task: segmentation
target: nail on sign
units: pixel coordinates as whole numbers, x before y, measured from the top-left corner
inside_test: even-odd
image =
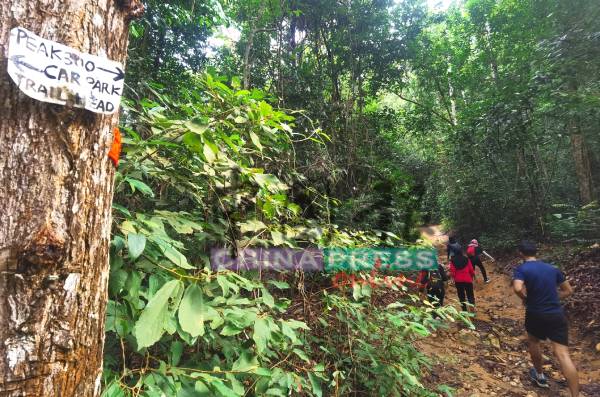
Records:
[[[18,27],[11,30],[8,58],[8,73],[21,91],[33,98],[41,101],[84,108],[97,113],[110,114],[117,111],[123,91],[124,74],[122,64],[108,59],[89,54],[85,54],[67,46],[42,38],[23,28]]]

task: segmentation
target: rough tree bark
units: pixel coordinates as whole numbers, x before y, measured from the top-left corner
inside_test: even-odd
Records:
[[[572,153],[578,185],[581,204],[584,205],[588,204],[594,200],[593,176],[590,159],[589,152],[579,116],[575,114],[569,116],[567,123],[567,127],[570,139]],[[577,79],[577,74],[571,74],[568,83],[568,88],[569,92],[572,96],[576,96],[578,88]]]
[[[118,114],[106,116],[84,110],[38,102],[22,94],[7,74],[7,58],[10,29],[19,25],[45,38],[65,44],[84,52],[123,62],[126,56],[129,19],[142,11],[141,4],[136,0],[2,0],[0,6],[0,176],[0,349],[0,396],[98,396],[100,389],[107,282],[112,193],[114,169],[107,156],[112,138],[112,129],[118,123]]]
[[[577,120],[571,120],[568,127],[570,132],[570,139],[576,174],[577,178],[581,203],[584,205],[593,201],[594,197],[593,192],[594,192],[593,185],[592,170],[588,148],[585,142],[585,138],[579,127]]]

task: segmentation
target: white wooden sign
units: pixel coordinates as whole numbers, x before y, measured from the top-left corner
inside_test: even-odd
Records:
[[[122,64],[108,59],[89,54],[82,53],[74,49],[56,42],[44,39],[23,28],[17,27],[11,30],[8,55],[8,73],[22,92],[31,97],[41,101],[84,108],[97,113],[110,114],[117,111],[123,91],[124,75]]]

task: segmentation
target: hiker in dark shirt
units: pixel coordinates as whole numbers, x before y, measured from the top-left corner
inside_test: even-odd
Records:
[[[438,263],[438,269],[429,271],[425,270],[420,272],[417,281],[418,285],[421,287],[421,291],[426,291],[428,301],[432,303],[433,306],[440,307],[444,305],[445,289],[445,283],[448,279],[446,272],[442,265]]]
[[[462,252],[462,249],[460,245],[454,236],[450,236],[448,240],[448,243],[446,247],[447,251],[447,258],[449,262],[451,258],[458,253]]]
[[[547,379],[542,371],[542,355],[540,345],[541,340],[549,339],[552,343],[554,352],[559,362],[563,373],[567,380],[568,386],[572,397],[579,396],[579,387],[577,370],[570,357],[568,346],[568,324],[560,300],[572,294],[572,288],[561,271],[551,265],[536,259],[537,249],[535,243],[524,241],[519,245],[519,250],[524,260],[522,264],[515,269],[513,279],[513,287],[515,292],[523,301],[526,307],[525,327],[527,331],[529,350],[534,367],[530,371],[530,379],[540,387],[548,387]]]
[[[489,283],[490,281],[487,275],[486,270],[481,259],[481,254],[485,255],[493,261],[496,260],[486,252],[485,252],[476,239],[473,239],[468,246],[467,251],[467,255],[473,264],[474,268],[478,267],[480,269],[485,283]]]

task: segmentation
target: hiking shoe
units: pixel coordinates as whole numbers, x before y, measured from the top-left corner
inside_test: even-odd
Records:
[[[491,281],[492,280],[488,279],[483,281],[485,282],[483,283],[487,284],[491,282]]]
[[[539,374],[537,372],[535,368],[531,368],[529,372],[530,379],[531,379],[533,383],[542,388],[548,388],[549,386],[547,379],[543,373]]]

